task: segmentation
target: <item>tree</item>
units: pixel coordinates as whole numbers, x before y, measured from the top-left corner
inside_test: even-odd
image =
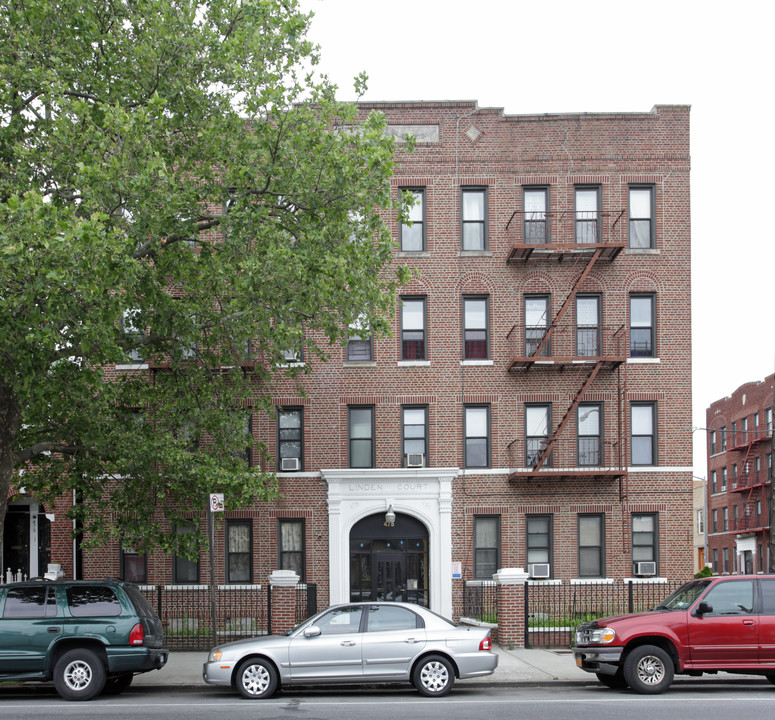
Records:
[[[387,271],[393,243],[380,213],[389,207],[393,149],[379,114],[359,121],[356,107],[335,102],[335,88],[313,73],[318,51],[305,39],[309,18],[298,12],[295,0],[110,0],[8,0],[0,10],[0,532],[11,488],[21,485],[45,502],[76,494],[72,513],[92,543],[119,538],[126,547],[169,549],[202,538],[173,532],[192,507],[205,507],[207,492],[225,492],[231,507],[274,496],[275,479],[244,462],[249,407],[267,410],[271,385],[289,347],[324,358],[331,344],[342,342],[349,324],[364,313],[373,333],[385,331],[399,277]],[[140,359],[148,369],[114,373],[111,367]]]

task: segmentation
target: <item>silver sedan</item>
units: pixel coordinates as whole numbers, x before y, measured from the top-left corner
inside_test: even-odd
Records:
[[[205,683],[236,687],[245,698],[256,699],[269,697],[281,686],[345,683],[392,683],[409,681],[425,696],[440,697],[449,693],[455,680],[493,674],[499,658],[492,650],[489,629],[459,626],[419,605],[390,602],[365,602],[333,606],[310,618],[283,635],[264,636],[222,644],[212,649],[202,670]]]

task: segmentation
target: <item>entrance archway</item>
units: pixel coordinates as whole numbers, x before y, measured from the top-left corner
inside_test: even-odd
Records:
[[[350,533],[350,600],[388,600],[409,602],[429,607],[428,551],[429,537],[427,528],[418,520],[407,514],[397,513],[394,525],[389,527],[384,524],[385,517],[383,513],[368,516],[355,524]]]

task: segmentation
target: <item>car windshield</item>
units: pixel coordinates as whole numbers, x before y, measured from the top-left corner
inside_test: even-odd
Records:
[[[710,583],[710,580],[695,580],[684,585],[675,591],[664,601],[659,605],[652,609],[657,610],[683,610],[687,608],[694,602]]]

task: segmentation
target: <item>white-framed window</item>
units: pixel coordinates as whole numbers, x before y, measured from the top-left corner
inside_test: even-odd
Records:
[[[488,246],[488,205],[487,188],[481,187],[463,187],[461,196],[462,250],[486,250]]]
[[[405,195],[409,195],[413,200],[413,205],[408,211],[408,221],[400,224],[400,248],[402,252],[423,252],[426,248],[426,220],[425,197],[425,188],[401,188],[401,192]]]
[[[654,186],[630,186],[629,191],[629,247],[635,249],[649,249],[655,247],[654,197]]]

